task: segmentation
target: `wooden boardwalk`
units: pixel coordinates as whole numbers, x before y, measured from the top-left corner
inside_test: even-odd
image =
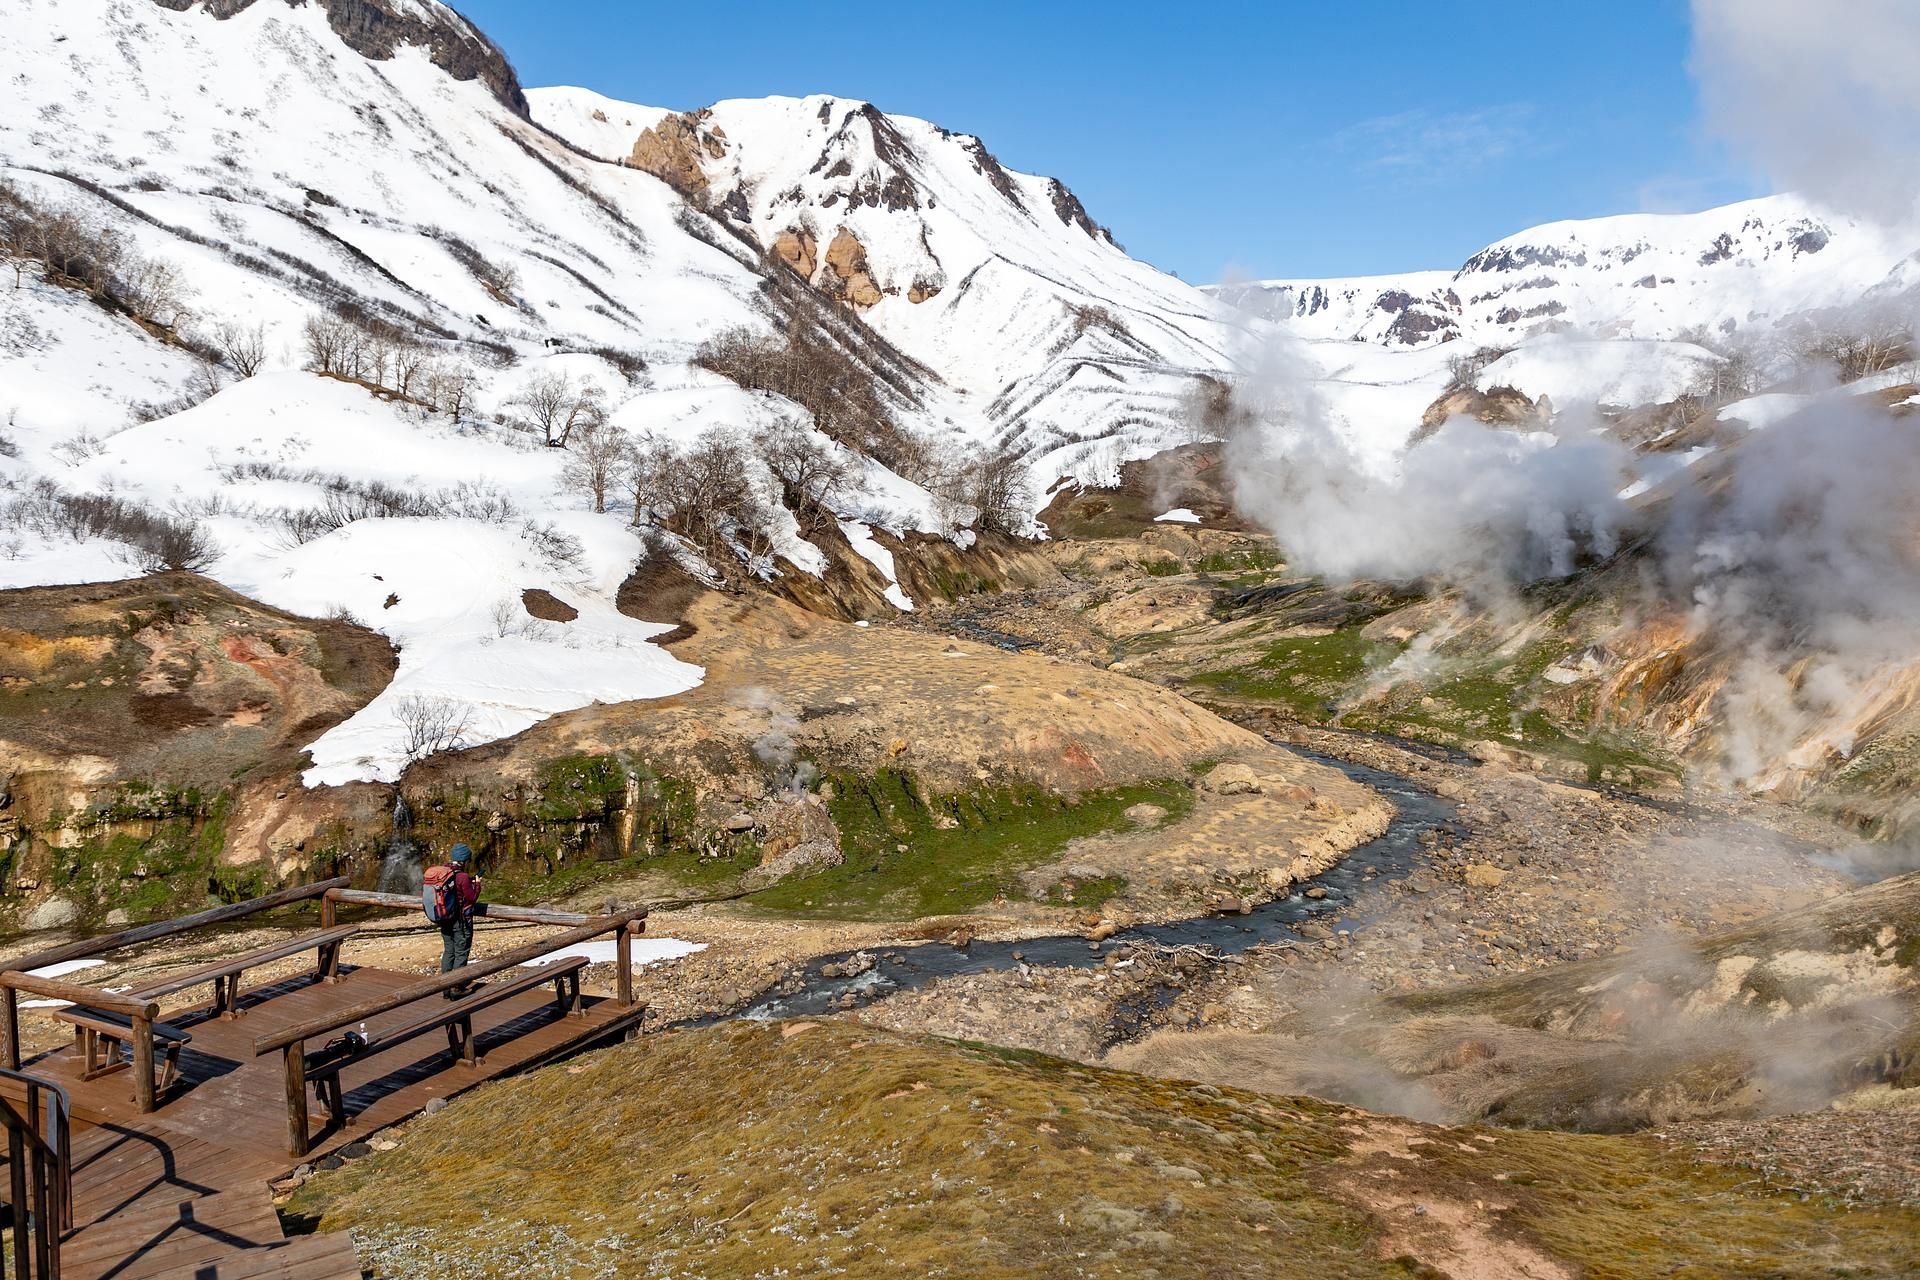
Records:
[[[180,1056],[181,1079],[148,1117],[135,1113],[128,1072],[81,1081],[79,1053],[69,1047],[30,1061],[24,1068],[66,1088],[76,1120],[97,1123],[135,1121],[164,1133],[225,1146],[275,1176],[418,1113],[434,1098],[448,1098],[485,1081],[615,1036],[639,1021],[645,1006],[628,1007],[603,997],[584,996],[582,1017],[562,1017],[549,990],[527,991],[480,1011],[473,1017],[478,1063],[470,1068],[453,1059],[443,1036],[424,1036],[358,1062],[341,1072],[349,1123],[344,1129],[329,1128],[325,1108],[314,1108],[309,1122],[310,1148],[306,1156],[289,1156],[281,1055],[254,1056],[254,1039],[265,1032],[397,991],[420,980],[417,976],[370,968],[347,968],[338,983],[326,984],[305,975],[247,993],[241,1001],[242,1017],[227,1019],[207,1016],[207,1006],[168,1015],[168,1022],[193,1034]],[[370,1018],[365,1025],[370,1036],[413,1020],[437,995]]]
[[[348,1123],[334,1126],[325,1107],[310,1108],[308,1153],[290,1155],[282,1054],[255,1055],[255,1037],[389,995],[421,981],[418,976],[365,967],[344,969],[338,983],[303,974],[245,994],[237,1018],[218,1017],[210,1004],[167,1014],[166,1022],[192,1035],[180,1056],[180,1077],[150,1115],[138,1113],[129,1071],[84,1081],[78,1048],[58,1049],[23,1064],[26,1071],[64,1087],[72,1099],[74,1224],[63,1250],[63,1274],[75,1280],[139,1280],[144,1277],[284,1276],[301,1280],[340,1280],[361,1275],[349,1240],[325,1237],[283,1238],[266,1182],[420,1112],[435,1098],[448,1098],[489,1080],[620,1036],[638,1024],[645,1006],[585,995],[579,1015],[562,1013],[549,987],[524,991],[474,1013],[475,1063],[469,1066],[451,1052],[443,1035],[422,1036],[355,1062],[340,1072]],[[365,1030],[377,1042],[382,1031],[408,1023],[444,1000],[437,993],[368,1018]]]

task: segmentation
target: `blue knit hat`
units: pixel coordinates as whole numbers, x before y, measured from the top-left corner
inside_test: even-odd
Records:
[[[471,861],[473,855],[471,849],[463,843],[458,843],[452,846],[449,854],[450,862],[456,866],[465,864]]]

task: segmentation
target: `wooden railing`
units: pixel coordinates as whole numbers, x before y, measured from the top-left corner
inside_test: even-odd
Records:
[[[155,1106],[153,1021],[158,1017],[158,1005],[87,986],[36,976],[30,971],[92,956],[317,898],[323,899],[323,917],[331,914],[325,896],[351,883],[342,877],[283,890],[239,903],[227,904],[175,919],[160,921],[74,942],[0,963],[0,1067],[16,1072],[21,1067],[18,995],[23,992],[126,1015],[130,1020],[136,1099],[141,1113],[151,1113]]]
[[[571,924],[565,931],[449,972],[430,976],[382,995],[255,1037],[254,1056],[283,1053],[289,1154],[304,1155],[311,1142],[307,1097],[308,1041],[327,1037],[414,1002],[427,999],[566,948],[612,934],[616,941],[618,1001],[630,1007],[634,999],[631,971],[631,937],[645,928],[646,907],[595,917],[540,909],[487,904],[481,914],[490,919],[543,924]],[[412,896],[336,889],[327,892],[326,900],[417,911],[420,902]],[[370,1056],[384,1047],[375,1041],[363,1056]],[[460,1015],[456,1004],[447,1010],[449,1019]]]
[[[61,1241],[72,1219],[70,1149],[70,1099],[59,1085],[14,1070],[0,1069],[0,1122],[7,1130],[11,1223],[9,1229],[13,1280],[59,1280]]]

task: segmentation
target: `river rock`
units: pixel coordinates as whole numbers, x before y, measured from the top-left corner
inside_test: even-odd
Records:
[[[1491,864],[1480,863],[1468,865],[1465,870],[1465,880],[1468,886],[1478,888],[1497,888],[1504,882],[1508,873],[1504,870]]]
[[[1161,806],[1150,803],[1142,802],[1129,807],[1123,811],[1125,818],[1140,826],[1155,826],[1167,817],[1167,810]]]

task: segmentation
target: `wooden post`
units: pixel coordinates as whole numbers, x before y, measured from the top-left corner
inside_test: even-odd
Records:
[[[35,1257],[38,1270],[36,1275],[57,1279],[58,1273],[53,1261],[58,1244],[58,1230],[51,1213],[49,1184],[52,1176],[45,1147],[36,1146],[32,1152],[32,1207],[35,1229]]]
[[[12,1213],[12,1236],[15,1280],[28,1280],[31,1255],[30,1237],[28,1233],[26,1149],[25,1136],[19,1128],[10,1126],[8,1132],[8,1148]]]
[[[152,1020],[151,1016],[134,1016],[131,1026],[135,1097],[138,1113],[150,1115],[156,1108]]]
[[[632,927],[628,924],[617,931],[616,963],[617,971],[616,975],[617,999],[624,1007],[630,1007],[634,1002],[634,987],[632,975]]]
[[[304,1054],[304,1041],[295,1041],[285,1047],[285,1084],[288,1125],[288,1153],[296,1156],[305,1155],[310,1146]]]
[[[337,906],[334,894],[336,890],[330,889],[320,898],[319,928],[328,929],[335,927],[336,921]]]
[[[0,1034],[5,1036],[4,1064],[7,1069],[18,1070],[20,1066],[18,1000],[15,988],[8,986],[0,989]]]

